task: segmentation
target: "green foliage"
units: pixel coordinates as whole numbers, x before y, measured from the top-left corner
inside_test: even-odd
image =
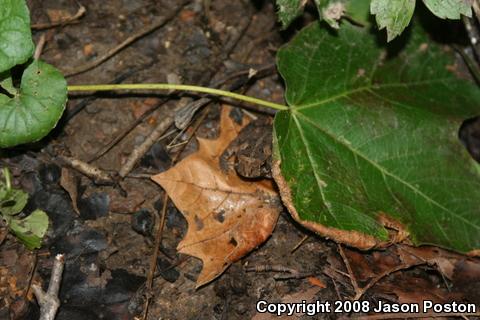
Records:
[[[279,19],[284,27],[286,27],[292,23],[294,19],[300,15],[303,11],[306,1],[296,0],[277,0],[278,14]]]
[[[316,6],[321,19],[328,23],[332,28],[338,28],[338,20],[343,16],[345,9],[345,4],[346,0],[314,0]],[[280,20],[284,28],[288,27],[292,22],[296,18],[302,13],[305,6],[308,1],[306,0],[277,0],[278,14]],[[359,0],[357,1],[363,2],[363,0]]]
[[[377,24],[380,29],[387,28],[387,39],[390,41],[402,33],[404,29],[408,26],[413,15],[415,4],[415,0],[398,0],[394,1],[388,0],[371,0],[371,13],[375,15]]]
[[[275,177],[281,187],[282,197],[291,211],[307,226],[340,241],[357,245],[355,235],[362,234],[378,243],[387,239],[388,232],[379,220],[381,213],[405,226],[414,245],[431,244],[465,252],[480,248],[480,166],[468,154],[457,137],[457,131],[463,120],[479,112],[480,94],[477,87],[457,78],[452,69],[454,58],[432,42],[419,28],[413,28],[408,45],[397,55],[386,58],[385,48],[379,48],[375,38],[364,29],[345,24],[335,36],[315,22],[300,32],[290,43],[278,52],[278,67],[286,83],[286,99],[291,109],[277,113],[274,124],[275,135],[274,144],[276,161],[281,161],[281,174]]]
[[[24,63],[32,56],[34,50],[34,46],[31,35],[30,26],[30,18],[28,9],[26,5],[25,1],[13,0],[0,0],[0,72],[8,70],[16,65]]]
[[[23,219],[18,217],[26,205],[28,200],[28,194],[22,190],[16,189],[11,187],[10,174],[7,168],[3,168],[3,173],[5,181],[6,182],[0,181],[0,217],[5,221],[11,232],[15,234],[18,239],[30,250],[37,248],[40,248],[42,239],[47,231],[49,222],[46,213],[40,210],[36,210]]]
[[[468,17],[471,17],[471,12],[472,0],[423,0],[423,1],[430,11],[440,18],[445,19],[460,19],[462,14]]]
[[[370,10],[371,14],[375,15],[378,26],[381,29],[386,28],[387,32],[388,41],[392,40],[402,32],[409,24],[413,14],[416,0],[314,0],[318,10],[320,19],[326,21],[331,27],[338,28],[338,21],[341,17],[346,15],[363,24],[368,24],[368,19],[364,18],[364,9],[366,4],[370,1]],[[462,14],[471,17],[472,0],[422,0],[432,13],[441,18],[446,19],[460,19]],[[280,20],[284,29],[297,17],[301,14],[307,2],[306,0],[277,0],[279,20]],[[339,8],[342,8],[342,14],[339,14]]]
[[[0,94],[0,129],[0,147],[4,148],[35,141],[44,137],[55,127],[63,112],[67,101],[67,84],[62,74],[52,66],[40,61],[33,61],[25,68],[22,78],[20,88],[18,90],[9,85],[1,86],[12,94],[9,96]],[[11,77],[5,77],[1,83],[11,83]]]
[[[64,110],[67,98],[67,84],[62,74],[53,67],[40,61],[30,61],[25,67],[19,88],[15,87],[12,80],[10,68],[26,62],[32,58],[33,44],[31,37],[29,13],[24,0],[0,0],[0,85],[4,92],[0,92],[0,148],[5,148],[36,141],[47,135],[56,125]]]
[[[9,226],[10,229],[16,236],[28,249],[32,250],[41,247],[41,242],[48,228],[48,217],[44,211],[40,210],[36,210],[24,219],[11,219]]]
[[[347,0],[314,0],[320,19],[328,23],[331,27],[335,28],[339,27],[338,21],[345,15],[346,15],[363,24],[368,24],[368,19],[365,13],[368,11],[370,0],[357,0],[353,1]],[[284,28],[288,27],[293,21],[297,17],[302,14],[304,8],[308,1],[306,0],[277,0],[278,13],[279,19]]]
[[[3,186],[0,186],[0,211],[3,216],[7,216],[11,217],[21,212],[27,203],[28,199],[28,194],[21,190],[11,188],[7,188]]]
[[[353,1],[346,1],[346,15],[355,21],[362,25],[366,27],[370,26],[371,22],[370,17],[371,17],[370,12],[370,0],[357,0]]]

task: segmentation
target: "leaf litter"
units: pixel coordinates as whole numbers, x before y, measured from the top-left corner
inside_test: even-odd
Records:
[[[223,106],[220,123],[220,135],[216,140],[199,139],[199,150],[181,161],[176,165],[167,171],[152,177],[153,180],[164,188],[176,206],[185,217],[188,223],[188,229],[186,235],[177,247],[178,252],[197,257],[203,261],[203,268],[197,280],[197,287],[204,285],[217,277],[233,263],[237,261],[264,242],[271,234],[275,226],[282,207],[278,196],[271,180],[246,180],[237,175],[235,171],[231,169],[222,170],[220,166],[220,156],[247,123],[243,120],[241,126],[229,117],[231,107]]]
[[[167,319],[170,312],[175,312],[175,315],[184,315],[185,311],[183,309],[175,307],[181,304],[178,293],[181,293],[189,296],[183,301],[191,303],[194,301],[193,305],[199,305],[200,303],[204,306],[204,311],[210,312],[210,309],[207,303],[215,303],[219,300],[212,296],[208,296],[208,300],[202,299],[200,295],[208,292],[209,288],[204,288],[207,290],[201,290],[194,292],[184,292],[185,290],[169,288],[166,295],[165,293],[158,297],[157,304],[160,306],[162,317],[167,313]],[[458,288],[455,284],[453,290],[456,286],[458,290],[467,290],[468,284],[472,288],[469,296],[471,301],[475,295],[475,286],[478,282],[476,275],[478,271],[475,271],[478,265],[477,260],[466,258],[463,256],[464,260],[459,260],[458,265],[447,258],[440,260],[442,265],[442,272],[446,275],[451,274],[452,270],[456,271],[453,275],[453,281],[458,281],[455,283],[459,283]],[[404,271],[409,273],[405,277],[398,281],[396,277],[393,276],[399,276],[404,272],[399,272],[394,274],[391,279],[383,279],[388,283],[382,282],[380,283],[372,289],[372,293],[382,292],[383,288],[386,288],[387,284],[392,288],[397,288],[400,286],[405,289],[417,290],[416,300],[424,299],[430,296],[423,293],[431,289],[427,287],[422,286],[422,283],[431,283],[424,279],[420,279],[417,277],[420,272],[423,274],[430,274],[432,269],[422,266],[416,268],[417,273],[412,274],[412,270]],[[317,237],[315,243],[307,243],[300,249],[298,254],[289,258],[287,257],[284,262],[287,264],[300,262],[306,265],[310,265],[323,271],[323,263],[321,267],[315,259],[311,257],[311,253],[314,252],[318,255],[319,250],[318,249],[319,246],[325,246],[329,245],[329,242],[319,241]],[[247,306],[250,307],[250,303],[254,297],[253,293],[258,291],[260,287],[265,296],[271,299],[277,298],[280,300],[289,295],[289,292],[284,288],[282,290],[282,285],[277,283],[274,290],[270,292],[268,291],[269,281],[268,283],[269,277],[265,277],[265,281],[258,281],[260,277],[254,275],[249,277],[255,279],[255,286],[251,286],[245,296],[251,295],[251,299],[247,301]],[[277,243],[276,239],[270,239],[268,245],[269,251],[264,251],[267,246],[263,246],[260,256],[263,255],[269,260],[284,260],[279,252],[282,252],[282,246]],[[275,233],[275,237],[284,237],[287,243],[292,240],[291,235],[296,233],[292,223],[288,222],[286,224],[284,219],[282,219],[280,224]],[[381,267],[384,258],[387,262],[389,258],[388,251],[376,251],[374,252],[366,253],[365,257],[362,261],[368,262],[370,266],[375,266],[375,263],[379,263]],[[71,135],[68,139],[70,147],[78,152],[73,152],[76,156],[83,155],[78,150],[78,146],[82,145],[79,143],[71,143],[73,138],[73,140],[78,138],[84,140],[89,138],[88,134],[77,133],[76,135]],[[121,209],[116,210],[116,212],[128,213],[133,212],[140,207],[141,202],[142,201],[138,201],[139,204],[132,205],[127,207],[120,202],[120,198],[118,201],[112,201],[112,208],[122,205]],[[166,306],[168,302],[168,296],[174,296],[175,305],[172,311]],[[135,250],[140,251],[140,256],[145,256],[145,252],[138,250],[138,243],[132,243],[129,238],[127,241],[131,247],[135,247]],[[136,197],[129,189],[129,198],[121,200],[124,202],[132,202],[132,198]],[[125,238],[125,229],[130,226],[126,224],[118,235],[123,239]],[[140,187],[141,191],[138,191],[138,198],[143,201],[145,197],[142,193],[146,190]],[[384,269],[376,270],[379,268],[374,268],[376,273],[372,273],[368,280],[375,276]],[[363,77],[366,69],[361,67],[358,71],[359,76]],[[346,250],[348,256],[353,267],[355,266],[355,261],[352,259],[348,250]],[[434,256],[441,254],[434,250],[427,249]],[[120,158],[123,156],[113,152],[113,158]],[[251,255],[248,259],[248,262],[251,262],[251,258],[258,258],[256,253],[255,256]],[[165,287],[169,286],[159,286],[158,290],[167,290]],[[402,295],[397,298],[401,301],[412,301],[410,300],[403,300]],[[239,270],[240,277],[248,278]],[[322,298],[325,298],[326,290],[322,291]],[[127,251],[120,245],[120,252]],[[221,278],[224,279],[230,275],[226,274]],[[289,281],[297,286],[298,282]],[[299,233],[304,234],[304,231],[296,230]],[[372,260],[370,256],[375,255],[376,258]],[[76,50],[75,46],[71,45],[72,50]],[[332,289],[331,283],[329,281],[329,289]],[[89,315],[83,314],[82,319]],[[241,318],[247,318],[246,313]],[[277,296],[275,297],[272,292],[276,292]],[[73,213],[69,213],[69,216],[74,216]],[[232,271],[233,268],[229,268],[228,272]],[[121,100],[115,103],[121,104]],[[117,228],[118,224],[112,224]],[[316,247],[310,247],[310,245],[316,245]],[[437,282],[437,284],[443,285],[443,283]],[[304,290],[295,287],[296,290]],[[399,289],[389,289],[392,290],[397,290],[397,294]],[[85,125],[85,129],[90,127]],[[436,277],[436,281],[438,281],[439,277]],[[413,297],[412,292],[409,297]],[[285,236],[288,232],[289,237]],[[200,317],[207,314],[203,313]],[[282,297],[278,297],[278,295],[283,295]],[[333,253],[329,252],[329,256]],[[320,259],[324,260],[324,256]],[[68,308],[68,304],[64,306]],[[176,287],[179,287],[178,282]],[[230,319],[230,314],[227,315]],[[136,59],[129,59],[133,61]],[[90,125],[92,123],[86,122]],[[134,209],[129,207],[136,207]],[[84,311],[89,307],[83,309]],[[91,77],[95,79],[95,76]],[[122,119],[125,117],[119,117]],[[58,215],[59,218],[62,215]],[[53,219],[56,221],[59,219]],[[454,268],[451,268],[453,264]],[[47,267],[46,270],[50,270]],[[183,286],[184,289],[187,286]],[[166,291],[162,291],[163,294]],[[433,295],[436,292],[432,292]],[[235,318],[235,315],[231,315]],[[308,288],[305,293],[308,291]],[[216,286],[217,280],[215,284]],[[287,287],[286,283],[285,287]],[[286,228],[279,228],[284,227]]]
[[[427,246],[423,247],[413,247],[406,245],[395,245],[384,251],[361,252],[357,250],[344,248],[344,260],[332,255],[328,257],[329,266],[324,271],[333,281],[341,285],[349,295],[359,297],[357,290],[369,289],[362,292],[361,299],[373,301],[384,299],[401,303],[417,303],[424,300],[429,300],[439,303],[447,303],[451,301],[469,301],[477,304],[480,303],[477,285],[480,278],[480,270],[477,258],[470,258],[463,255],[436,247]],[[355,289],[353,284],[354,280],[359,288]],[[350,268],[346,268],[347,262]]]

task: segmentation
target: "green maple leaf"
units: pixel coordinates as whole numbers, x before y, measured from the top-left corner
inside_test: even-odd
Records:
[[[454,58],[442,48],[431,42],[420,28],[413,28],[410,41],[400,54],[388,57],[386,52],[366,30],[345,24],[335,36],[313,23],[303,30],[278,53],[278,68],[286,82],[286,98],[290,110],[277,113],[274,124],[275,176],[283,199],[293,216],[305,226],[335,240],[365,249],[386,244],[389,234],[384,224],[385,218],[403,228],[415,245],[430,244],[465,252],[480,248],[480,166],[469,155],[458,139],[458,130],[463,120],[480,113],[480,92],[475,85],[459,79],[454,72]]]

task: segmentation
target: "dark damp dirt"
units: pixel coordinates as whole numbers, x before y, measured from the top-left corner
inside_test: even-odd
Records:
[[[53,133],[38,143],[11,151],[2,158],[1,165],[11,168],[15,184],[31,194],[26,213],[38,207],[47,212],[51,221],[48,234],[41,249],[31,253],[0,227],[0,315],[0,319],[38,319],[39,308],[28,289],[33,282],[47,287],[55,254],[66,253],[66,264],[60,294],[61,305],[57,319],[133,319],[143,313],[146,295],[152,296],[147,319],[274,319],[255,312],[256,302],[263,299],[271,302],[349,299],[354,293],[347,272],[334,243],[311,234],[296,224],[286,212],[282,213],[273,235],[265,244],[229,268],[223,275],[204,287],[195,289],[195,281],[202,267],[201,261],[176,253],[176,247],[186,231],[186,221],[173,205],[169,204],[152,293],[146,291],[145,284],[154,245],[153,226],[163,205],[161,188],[145,177],[167,170],[179,151],[183,157],[197,149],[196,139],[188,140],[193,124],[184,131],[173,130],[169,137],[156,142],[119,186],[101,185],[65,166],[58,156],[64,155],[92,163],[110,173],[118,172],[134,148],[142,143],[157,124],[174,112],[174,105],[191,101],[194,97],[145,93],[124,94],[71,95],[65,115]],[[182,7],[177,15],[162,27],[132,44],[98,67],[67,79],[70,84],[165,82],[180,78],[183,83],[206,85],[251,68],[268,70],[259,79],[247,81],[244,77],[232,77],[227,87],[282,104],[283,85],[275,70],[266,68],[275,61],[275,52],[295,31],[282,32],[276,22],[275,9],[272,1],[195,1]],[[33,33],[36,41],[45,35],[46,43],[41,58],[67,73],[98,58],[125,39],[178,8],[181,1],[128,0],[84,1],[86,15],[75,23]],[[390,275],[366,293],[362,299],[374,302],[380,300],[410,302],[426,297],[442,301],[454,297],[460,301],[478,302],[479,267],[466,258],[455,267],[468,271],[469,277],[446,279],[433,266],[425,265]],[[397,262],[395,252],[375,252],[364,255],[346,250],[361,286]],[[33,25],[76,14],[78,3],[74,0],[29,0]],[[208,111],[194,134],[198,137],[214,138],[218,131],[219,105],[214,102],[208,106]],[[162,104],[103,156],[97,157],[106,145],[145,113]],[[309,276],[280,280],[273,277],[286,275],[281,272],[260,272],[267,269],[279,270],[290,268]],[[337,319],[339,314],[320,314],[314,319]],[[268,115],[268,111],[252,108],[251,114]],[[294,250],[306,235],[307,240]],[[200,119],[201,111],[192,121]]]

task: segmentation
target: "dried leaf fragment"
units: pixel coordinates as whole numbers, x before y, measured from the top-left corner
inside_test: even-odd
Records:
[[[281,207],[280,201],[271,180],[248,181],[241,178],[232,170],[225,172],[220,168],[220,157],[224,150],[238,134],[242,127],[228,117],[231,107],[223,106],[220,127],[220,135],[216,140],[199,139],[199,150],[181,161],[174,167],[167,171],[152,177],[152,179],[163,187],[177,207],[187,219],[188,227],[187,233],[178,246],[178,251],[198,258],[203,261],[203,269],[197,280],[197,287],[209,282],[221,274],[229,265],[238,260],[265,241],[270,235],[276,224]]]
[[[78,180],[74,175],[72,171],[64,167],[63,167],[61,172],[61,176],[60,185],[66,190],[70,197],[71,198],[74,211],[78,214],[80,214],[77,204],[78,194]]]

